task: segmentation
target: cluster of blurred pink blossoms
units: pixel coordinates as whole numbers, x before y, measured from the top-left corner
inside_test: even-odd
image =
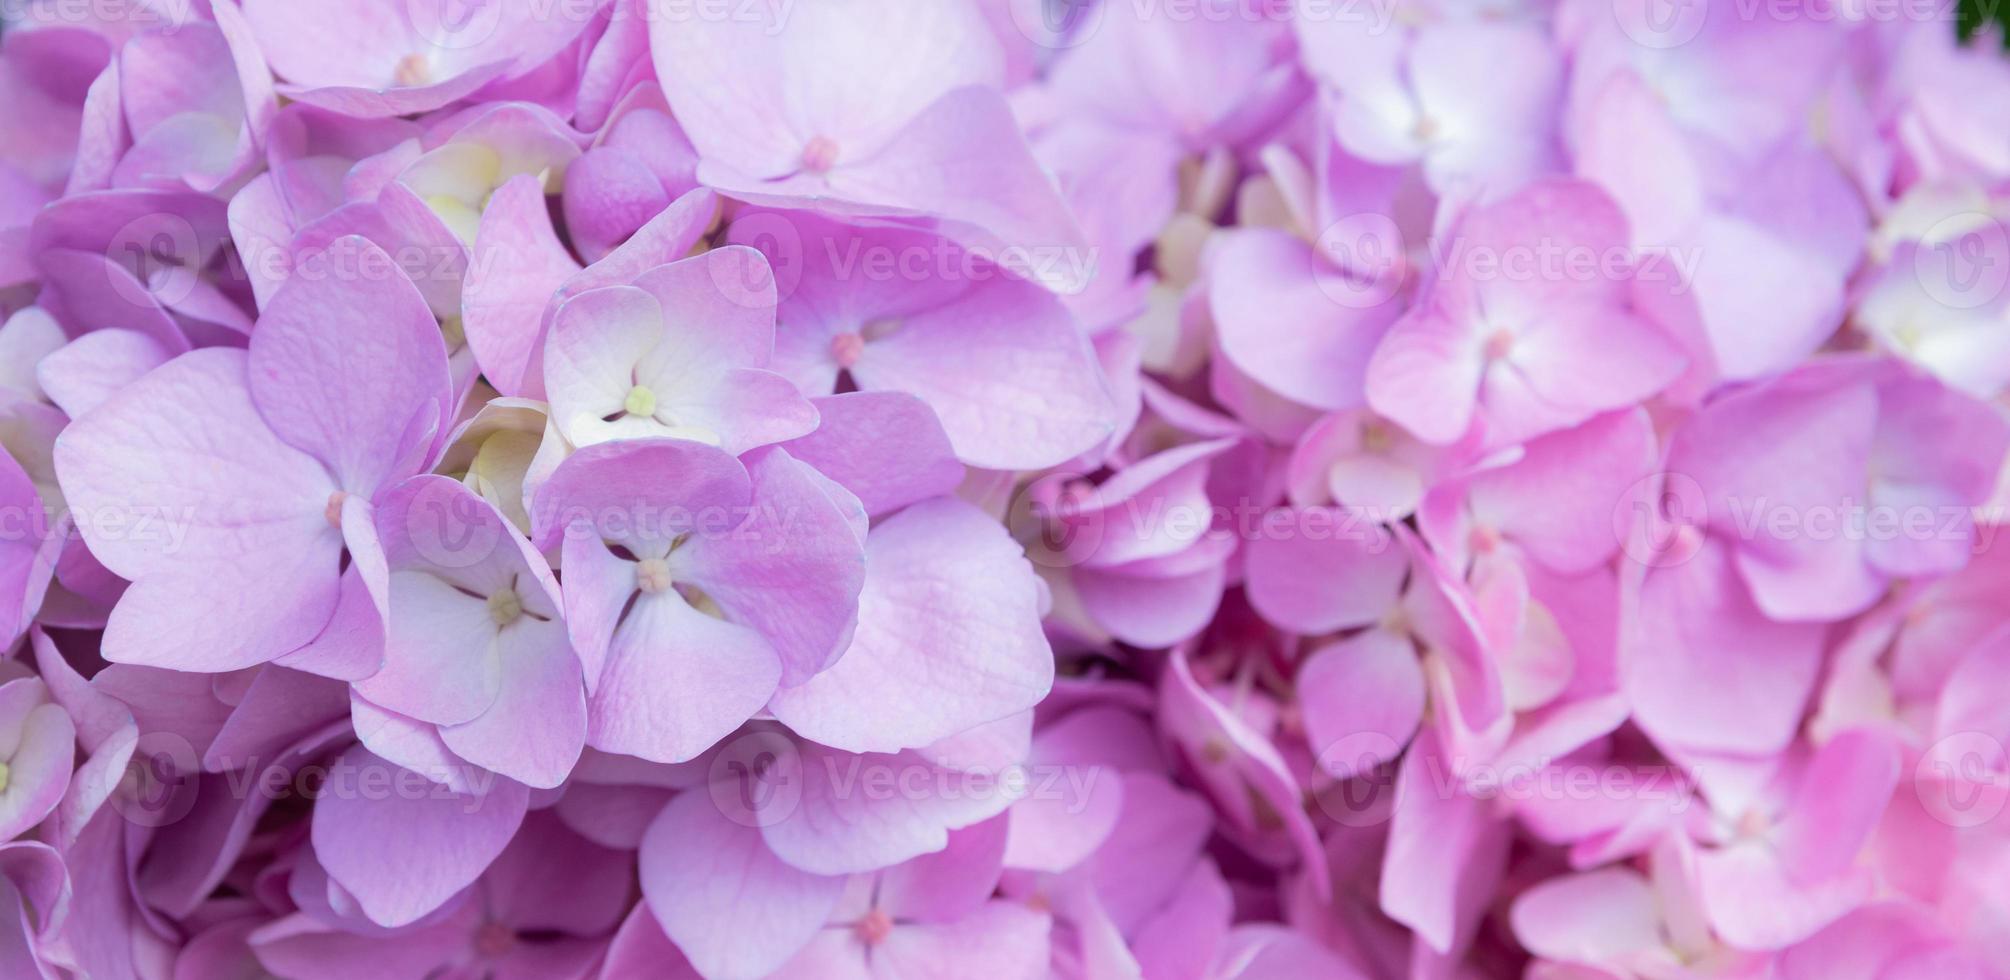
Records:
[[[1858,0],[12,0],[0,13],[0,977],[100,980],[806,978],[2010,978],[2010,545],[1999,541],[2010,363],[2010,68],[1993,33],[1958,43],[1949,4]]]

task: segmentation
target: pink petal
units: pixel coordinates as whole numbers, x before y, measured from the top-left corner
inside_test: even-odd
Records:
[[[1394,607],[1409,561],[1403,550],[1382,528],[1332,508],[1312,508],[1272,515],[1286,520],[1269,520],[1248,547],[1248,586],[1251,602],[1264,617],[1283,628],[1309,636],[1373,623]]]
[[[1255,229],[1230,232],[1219,238],[1210,254],[1208,296],[1224,356],[1265,387],[1298,403],[1329,411],[1362,406],[1370,359],[1399,310],[1398,303],[1342,279],[1338,270],[1326,265],[1309,246],[1282,232]]]
[[[1621,961],[1623,957],[1663,945],[1656,897],[1647,879],[1629,868],[1618,867],[1549,879],[1526,892],[1513,904],[1512,922],[1517,939],[1532,952],[1546,959],[1571,962],[1602,963]]]
[[[1792,740],[1821,663],[1823,628],[1813,624],[1786,624],[1769,621],[1746,594],[1723,547],[1708,542],[1689,560],[1674,567],[1648,570],[1622,634],[1622,682],[1641,727],[1659,739],[1695,749],[1758,755],[1777,752]]]
[[[1007,840],[1005,819],[996,818],[950,833],[948,846],[935,853],[924,855],[880,872],[876,884],[876,906],[897,919],[936,922],[956,920],[985,904],[997,889]]]
[[[1899,780],[1901,761],[1898,747],[1889,735],[1877,729],[1859,728],[1843,732],[1822,745],[1801,778],[1801,785],[1778,829],[1776,842],[1782,867],[1792,880],[1815,883],[1840,875],[1855,864],[1858,854],[1873,833]]]
[[[702,614],[673,593],[640,598],[616,631],[589,708],[588,740],[594,747],[664,762],[681,762],[695,757],[738,728],[768,702],[781,675],[781,665],[772,647],[752,630]]]
[[[392,259],[368,240],[348,238],[303,261],[293,277],[275,295],[260,318],[251,348],[248,372],[250,391],[262,417],[284,441],[326,463],[343,490],[368,496],[388,480],[417,468],[435,433],[447,425],[450,384],[444,342],[438,325],[415,286],[392,270]]]
[[[774,857],[756,828],[733,823],[713,803],[705,790],[683,793],[666,807],[650,828],[641,845],[640,870],[643,893],[664,931],[704,977],[758,979],[783,964],[824,925],[844,887],[845,878],[806,873]],[[746,942],[748,936],[760,936],[760,942]]]
[[[168,353],[155,341],[142,334],[123,330],[99,330],[84,335],[39,360],[35,367],[36,380],[52,401],[74,419],[82,416],[169,359]]]
[[[1020,795],[1020,789],[998,778],[998,770],[957,771],[932,764],[916,753],[884,754],[849,754],[801,742],[799,768],[789,765],[786,777],[800,780],[801,793],[777,793],[760,800],[761,833],[777,856],[795,867],[818,874],[837,874],[873,870],[941,850],[948,845],[950,832],[999,815]],[[892,792],[866,791],[865,786],[887,784],[910,787]]]
[[[972,963],[982,963],[986,975],[1001,980],[1035,980],[1048,975],[1048,935],[1051,925],[1050,916],[1017,902],[1002,899],[989,902],[957,920],[931,924],[900,924],[873,953],[873,975],[878,977],[913,978],[953,975]]]
[[[560,785],[572,769],[584,745],[587,732],[587,706],[579,665],[562,624],[520,621],[497,642],[501,679],[496,699],[474,720],[441,728],[440,737],[459,757],[535,788],[548,789]]]
[[[1397,797],[1390,820],[1390,838],[1381,876],[1380,903],[1384,913],[1416,930],[1420,940],[1439,953],[1449,953],[1469,936],[1500,875],[1507,845],[1507,828],[1486,805],[1458,789],[1442,785],[1456,761],[1440,748],[1435,733],[1427,733],[1419,746],[1407,755],[1398,778]]]
[[[1297,685],[1307,742],[1328,776],[1342,780],[1365,774],[1396,756],[1415,732],[1422,719],[1426,694],[1424,677],[1412,640],[1380,628],[1317,649],[1300,668]]]
[[[482,796],[453,793],[356,747],[349,750],[331,767],[326,789],[313,807],[313,849],[332,879],[352,893],[372,920],[390,927],[424,918],[474,881],[502,851],[523,819],[528,791],[509,779],[493,778]]]
[[[1058,300],[1034,285],[997,273],[979,282],[953,301],[897,320],[898,327],[884,339],[868,342],[852,371],[862,389],[900,389],[918,396],[934,410],[959,457],[971,465],[996,469],[1035,469],[1067,461],[1109,436],[1114,425],[1113,407],[1086,336]]]
[[[816,431],[783,444],[790,455],[822,472],[858,497],[870,516],[883,516],[906,505],[954,491],[966,474],[938,420],[927,404],[909,393],[893,391],[862,391],[811,399],[822,421]]]
[[[898,3],[875,0],[843,11],[808,8],[793,13],[783,30],[776,9],[759,10],[753,18],[652,18],[651,50],[673,112],[704,159],[759,179],[787,176],[801,168],[805,147],[819,135],[837,146],[838,162],[878,153],[900,128],[943,95],[962,86],[1000,84],[1003,64],[997,44],[973,8],[932,9],[920,16]],[[736,78],[733,87],[721,89],[707,83],[718,78]]]
[[[747,458],[754,491],[750,513],[727,534],[693,536],[672,559],[673,575],[695,584],[716,601],[730,621],[751,627],[773,646],[782,659],[782,684],[798,685],[841,655],[856,624],[858,603],[865,575],[863,546],[847,514],[825,489],[844,492],[780,449],[768,449]],[[789,541],[788,548],[776,548],[777,541]]]
[[[1052,683],[1053,654],[1038,627],[1040,592],[1029,561],[995,521],[966,503],[944,499],[915,505],[875,527],[867,540],[867,571],[859,602],[859,627],[847,652],[832,666],[801,685],[780,690],[770,705],[777,719],[804,736],[833,747],[858,752],[915,748],[1031,707],[1044,697]]]
[[[502,394],[538,397],[545,391],[538,350],[545,336],[545,314],[559,288],[580,270],[552,229],[541,180],[529,174],[513,177],[494,193],[484,211],[474,248],[481,261],[471,262],[463,289],[463,318],[467,339],[485,376]]]
[[[1117,827],[1125,804],[1123,774],[1099,754],[1114,740],[1144,735],[1134,715],[1108,710],[1078,710],[1036,734],[1029,758],[1035,778],[1047,786],[1012,805],[1003,860],[1007,867],[1061,873],[1081,863],[1103,845]]]

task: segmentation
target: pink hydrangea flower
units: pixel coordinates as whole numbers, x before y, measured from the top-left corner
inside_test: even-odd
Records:
[[[997,977],[1115,980],[2007,977],[2010,906],[2010,551],[1999,540],[2010,498],[2010,65],[1997,24],[1962,39],[1942,10],[1615,0],[696,2],[689,0],[27,0],[0,4],[0,913],[0,978],[557,980]]]

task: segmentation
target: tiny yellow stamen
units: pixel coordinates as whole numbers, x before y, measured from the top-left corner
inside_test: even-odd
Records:
[[[400,59],[394,70],[394,81],[401,86],[417,86],[427,84],[431,79],[431,69],[426,57],[421,54],[410,54]]]
[[[636,567],[637,588],[646,594],[659,594],[669,589],[672,584],[671,573],[663,559],[652,559],[641,561]]]
[[[647,417],[655,415],[657,404],[656,397],[651,389],[641,385],[636,385],[628,392],[623,405],[624,411],[630,415]]]
[[[490,596],[487,602],[487,608],[492,619],[498,627],[506,627],[522,616],[523,610],[521,599],[513,589],[504,589]]]
[[[1361,431],[1360,440],[1361,449],[1365,452],[1378,455],[1387,452],[1393,444],[1394,438],[1393,434],[1386,425],[1378,421],[1371,421],[1364,425]]]

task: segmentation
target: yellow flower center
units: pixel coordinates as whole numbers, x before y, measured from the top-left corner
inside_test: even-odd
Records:
[[[646,594],[658,594],[669,589],[672,584],[671,573],[663,559],[648,559],[639,563],[636,567],[637,588]]]
[[[656,395],[649,388],[637,384],[628,392],[623,405],[625,412],[634,416],[654,416],[657,405]]]
[[[523,610],[521,599],[513,589],[504,589],[490,596],[487,602],[488,611],[492,619],[498,627],[506,627],[522,616]]]
[[[409,54],[402,58],[394,68],[394,81],[400,86],[417,86],[426,84],[431,80],[432,72],[427,57],[421,54]]]

